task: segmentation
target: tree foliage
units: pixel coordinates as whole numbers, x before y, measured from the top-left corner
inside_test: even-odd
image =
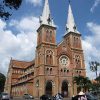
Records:
[[[9,8],[10,10],[14,9],[17,10],[20,6],[22,2],[22,0],[3,0],[1,1],[0,2],[0,16],[1,18],[8,19],[9,17],[10,15],[11,17],[11,13],[5,8]]]
[[[0,92],[3,92],[6,79],[6,78],[1,72],[0,74]]]
[[[100,75],[94,80],[98,81],[99,84],[100,82]]]
[[[98,71],[98,67],[100,67],[100,63],[96,61],[91,61],[90,63],[89,61],[90,69],[91,71],[96,73],[96,77],[99,77],[97,75]]]
[[[80,76],[75,76],[73,80],[74,80],[74,81],[77,85],[78,88],[80,89],[80,88],[84,90],[85,91],[89,90],[90,87],[92,83],[91,82],[88,77]]]

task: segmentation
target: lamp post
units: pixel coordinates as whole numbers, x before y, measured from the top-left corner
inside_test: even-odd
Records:
[[[100,67],[100,63],[99,63],[95,61],[92,61],[88,64],[90,64],[90,67],[91,71],[96,72],[96,77],[97,79],[97,75],[98,73],[97,74],[98,68],[99,65]]]

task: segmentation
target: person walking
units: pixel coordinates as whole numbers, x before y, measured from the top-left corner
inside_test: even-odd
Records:
[[[84,92],[83,94],[83,91],[80,91],[79,94],[74,97],[72,97],[72,100],[88,100]]]

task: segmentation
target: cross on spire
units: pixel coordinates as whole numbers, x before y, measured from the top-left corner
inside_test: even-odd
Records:
[[[69,0],[68,0],[69,1],[69,5],[71,1]]]

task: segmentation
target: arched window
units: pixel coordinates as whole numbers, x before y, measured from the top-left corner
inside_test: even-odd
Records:
[[[75,57],[76,68],[81,68],[81,62],[80,57],[81,56],[77,55]]]
[[[62,83],[61,91],[64,97],[68,97],[68,83],[65,79]]]
[[[69,70],[67,70],[67,73],[69,73]]]
[[[50,68],[50,74],[52,74],[52,68]]]
[[[46,74],[49,74],[49,68],[46,68]]]
[[[46,53],[46,64],[51,65],[53,64],[53,54],[51,50],[47,50]]]
[[[61,71],[62,72],[63,72],[62,68]]]
[[[46,41],[49,42],[49,31],[47,29],[46,34]]]
[[[46,83],[45,90],[45,94],[47,95],[51,95],[52,97],[52,82],[48,80]]]
[[[53,63],[52,55],[50,55],[50,65],[54,64]]]
[[[50,31],[49,35],[50,33],[50,38],[49,36],[50,40],[49,42],[52,42],[52,31]]]
[[[46,55],[46,64],[49,64],[49,55]]]
[[[78,47],[79,45],[79,38],[77,37],[73,37],[74,42],[73,40],[73,46]]]
[[[76,37],[74,37],[74,41],[73,45],[76,46]]]
[[[64,74],[67,70],[66,67],[65,69],[64,67]]]
[[[46,33],[46,41],[48,42],[52,42],[52,31],[47,30]]]

